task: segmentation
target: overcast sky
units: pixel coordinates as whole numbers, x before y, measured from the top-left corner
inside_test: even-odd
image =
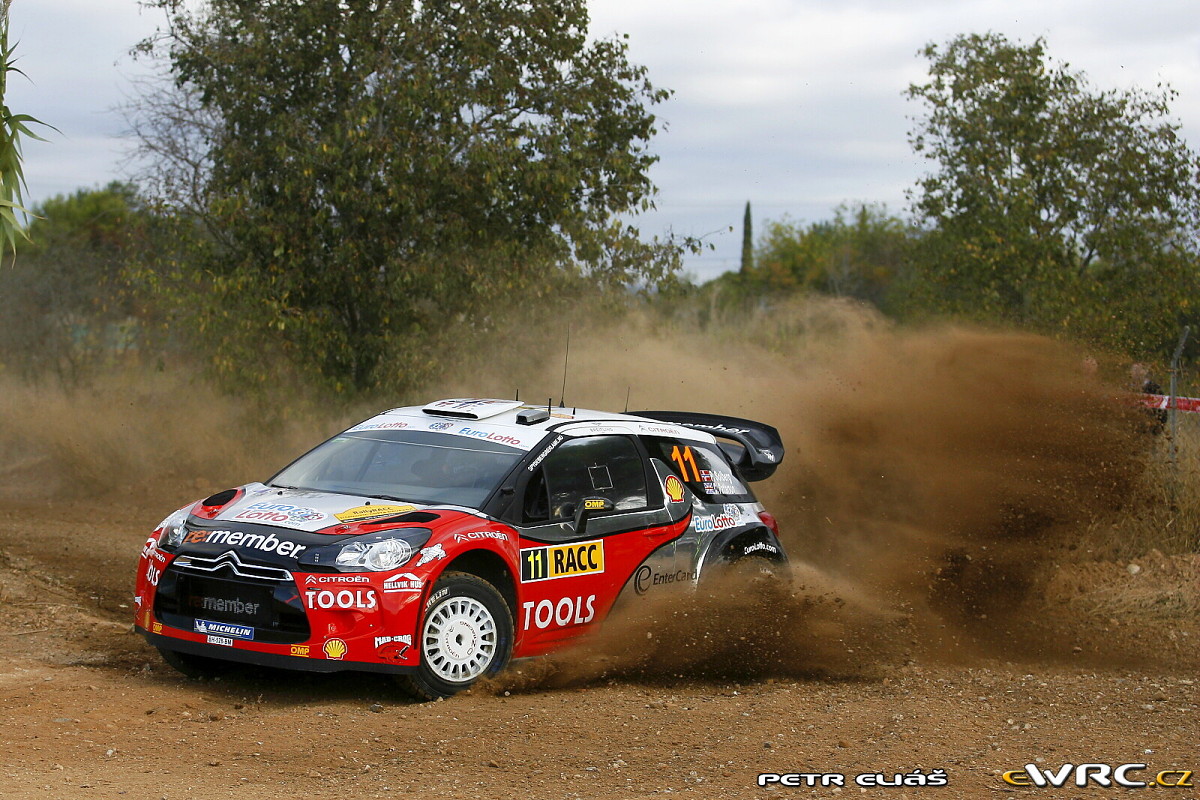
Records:
[[[905,192],[925,169],[906,144],[912,116],[921,110],[901,96],[907,85],[924,78],[926,63],[916,53],[927,42],[943,42],[960,33],[995,31],[1025,42],[1044,36],[1051,56],[1083,71],[1100,88],[1152,87],[1166,81],[1180,93],[1172,108],[1192,149],[1200,149],[1200,5],[1194,0],[1142,0],[1138,3],[1088,0],[657,0],[591,0],[594,35],[629,34],[631,59],[648,67],[652,82],[675,91],[671,100],[655,108],[664,128],[652,145],[661,159],[652,174],[660,190],[658,212],[641,220],[643,232],[705,235],[717,250],[688,261],[688,270],[702,280],[738,266],[744,203],[751,200],[757,232],[766,220],[788,216],[801,221],[827,220],[840,202],[884,202],[896,214],[905,211]],[[28,142],[25,169],[32,202],[123,177],[124,123],[116,109],[131,92],[129,80],[139,69],[126,52],[160,23],[159,13],[140,10],[135,0],[13,0],[11,23],[26,81],[18,75],[9,81],[8,103],[15,113],[29,113],[61,130],[47,133],[50,143]]]

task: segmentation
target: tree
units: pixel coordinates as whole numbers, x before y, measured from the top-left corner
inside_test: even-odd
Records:
[[[137,303],[127,283],[127,268],[146,248],[152,220],[131,186],[115,182],[104,189],[81,190],[69,196],[55,196],[36,207],[30,230],[31,241],[22,240],[18,246],[20,256],[10,269],[0,271],[0,348],[5,366],[34,381],[49,373],[68,389],[80,385],[96,367],[134,353],[138,340]]]
[[[881,308],[886,306],[889,292],[906,254],[910,239],[910,231],[904,222],[888,213],[885,206],[860,204],[836,208],[833,219],[803,225],[788,219],[769,221],[758,245],[752,279],[763,288],[771,290],[806,290],[867,301]]]
[[[912,147],[932,162],[935,170],[920,181],[913,196],[915,213],[927,231],[914,266],[929,305],[948,311],[1009,320],[1091,336],[1134,349],[1149,349],[1174,335],[1180,312],[1186,313],[1196,291],[1196,235],[1200,218],[1200,163],[1179,136],[1179,124],[1168,117],[1173,90],[1095,90],[1081,74],[1048,60],[1042,38],[1027,46],[990,34],[958,36],[943,47],[930,43],[921,53],[930,63],[928,82],[909,86],[908,97],[923,102],[926,112],[909,136]]]
[[[748,275],[754,268],[753,240],[751,206],[748,200],[745,207],[743,223],[743,237],[740,269],[740,273],[744,276]]]
[[[653,205],[648,143],[656,128],[650,107],[668,96],[649,82],[644,68],[628,63],[624,40],[588,41],[584,0],[430,0],[212,0],[192,11],[180,0],[151,0],[168,17],[167,31],[141,49],[166,59],[175,87],[144,107],[143,150],[160,165],[159,184],[182,188],[212,233],[214,246],[200,297],[211,300],[203,325],[223,336],[281,338],[294,358],[309,360],[338,388],[363,390],[426,372],[443,356],[431,344],[443,331],[474,324],[581,277],[602,291],[624,293],[630,285],[650,285],[677,270],[679,251],[673,242],[642,242],[627,217]],[[193,144],[173,154],[171,141]]]
[[[15,253],[18,238],[26,238],[23,225],[16,215],[28,212],[23,206],[22,192],[25,184],[21,161],[21,150],[20,141],[22,136],[44,140],[30,130],[29,124],[43,124],[29,115],[12,113],[5,101],[8,77],[13,74],[22,74],[15,64],[15,43],[9,43],[9,11],[12,0],[0,0],[0,249],[9,249]]]

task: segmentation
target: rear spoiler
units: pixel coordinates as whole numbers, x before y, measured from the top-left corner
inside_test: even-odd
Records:
[[[638,416],[678,425],[706,432],[716,437],[736,442],[741,446],[721,447],[735,464],[741,477],[748,481],[759,481],[770,477],[783,460],[785,449],[779,434],[775,428],[765,424],[735,417],[702,413],[669,411],[640,411],[631,413]]]

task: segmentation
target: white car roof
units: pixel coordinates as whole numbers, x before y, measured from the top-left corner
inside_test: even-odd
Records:
[[[682,426],[631,415],[569,407],[552,407],[525,404],[518,401],[481,398],[456,398],[435,401],[425,405],[390,409],[350,428],[348,432],[390,429],[430,430],[492,441],[530,451],[553,427],[556,433],[571,437],[609,434],[665,436],[709,443],[717,441],[710,434]],[[517,421],[532,417],[534,421]]]

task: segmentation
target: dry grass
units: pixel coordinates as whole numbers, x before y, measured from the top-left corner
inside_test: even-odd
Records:
[[[1094,522],[1081,540],[1084,550],[1097,559],[1127,561],[1153,553],[1175,554],[1200,552],[1200,414],[1180,414],[1174,460],[1170,452],[1170,439],[1164,433],[1147,442],[1146,468],[1134,496],[1130,498],[1123,512],[1114,519]]]

